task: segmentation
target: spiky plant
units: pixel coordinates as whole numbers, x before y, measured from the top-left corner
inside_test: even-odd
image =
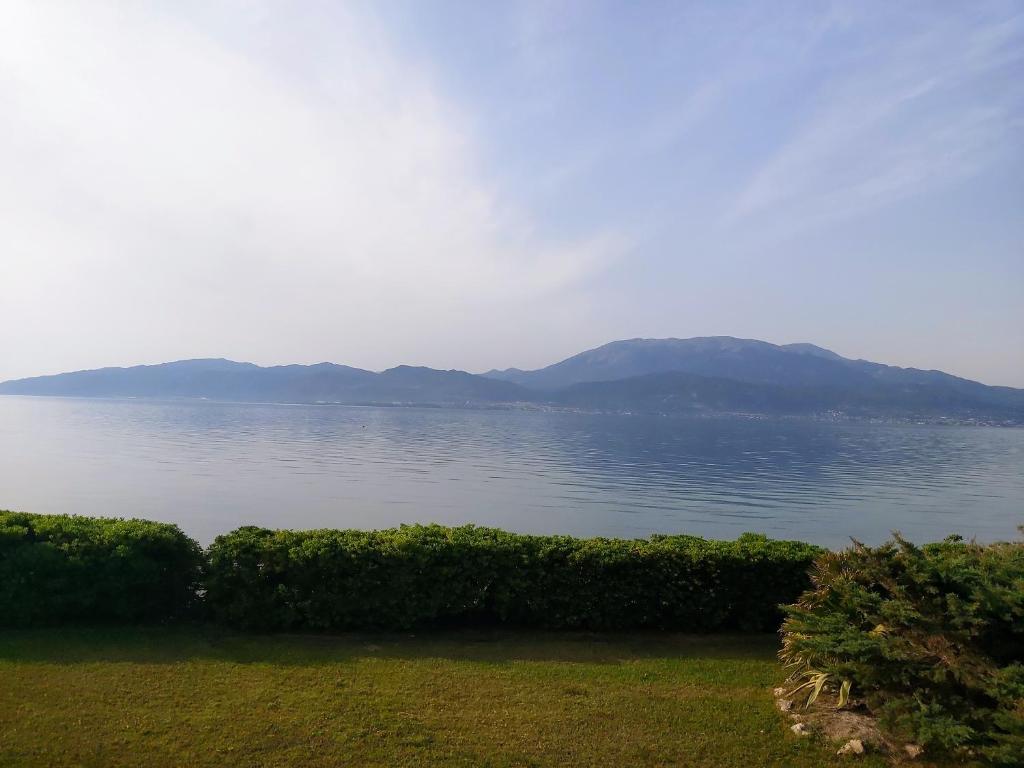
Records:
[[[856,693],[894,735],[919,741],[935,751],[971,748],[995,764],[1024,765],[1024,542],[984,545],[955,538],[919,548],[895,533],[893,540],[875,549],[856,542],[848,550],[821,555],[811,570],[812,587],[795,604],[786,608],[780,657],[789,670],[794,695],[807,691],[807,705],[814,702],[823,689],[837,690],[841,707]]]

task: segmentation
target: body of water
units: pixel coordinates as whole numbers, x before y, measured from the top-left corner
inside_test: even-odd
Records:
[[[473,523],[532,533],[642,537],[659,531],[730,539],[747,530],[841,547],[852,536],[875,544],[896,528],[915,541],[937,540],[953,532],[988,540],[1013,538],[1024,519],[1024,430],[971,427],[902,426],[720,418],[694,419],[531,412],[0,397],[0,509],[147,518],[177,523],[204,544],[237,526],[382,528],[406,522]]]

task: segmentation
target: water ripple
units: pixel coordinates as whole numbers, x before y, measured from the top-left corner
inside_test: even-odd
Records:
[[[732,419],[695,420],[492,411],[88,400],[0,397],[0,508],[148,517],[176,522],[204,542],[238,525],[253,523],[278,527],[383,527],[405,522],[476,523],[523,531],[622,536],[683,532],[730,538],[747,529],[834,545],[844,545],[849,537],[878,542],[894,528],[916,540],[934,540],[955,532],[985,540],[1011,537],[1024,518],[1024,430],[783,422]]]

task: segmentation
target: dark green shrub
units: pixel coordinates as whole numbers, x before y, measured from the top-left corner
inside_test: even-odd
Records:
[[[194,598],[203,558],[200,547],[173,525],[137,520],[104,519],[57,515],[38,515],[0,511],[0,626],[19,627],[74,622],[131,622],[164,620],[181,614]]]
[[[209,551],[207,606],[214,618],[236,626],[261,629],[402,628],[425,624],[504,623],[552,628],[619,629],[644,627],[696,631],[727,629],[763,630],[776,627],[781,616],[776,605],[795,598],[808,585],[807,568],[821,549],[802,543],[773,541],[748,534],[733,542],[715,542],[687,536],[657,536],[647,540],[578,539],[561,536],[527,536],[478,527],[405,526],[381,531],[274,531],[249,526],[217,538]]]
[[[823,554],[812,569],[813,588],[789,609],[783,628],[783,661],[793,666],[794,679],[841,686],[845,680],[895,736],[920,743],[933,752],[954,752],[970,750],[996,764],[1024,766],[1024,542],[983,545],[955,539],[918,548],[897,536],[893,542],[873,549],[859,544],[844,552]]]

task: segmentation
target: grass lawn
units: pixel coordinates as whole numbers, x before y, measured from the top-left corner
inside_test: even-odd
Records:
[[[845,764],[833,747],[793,737],[773,706],[769,688],[779,680],[775,636],[598,635],[494,632],[427,633],[414,635],[255,636],[200,629],[0,631],[0,766],[431,766],[777,766],[791,768]],[[883,766],[881,757],[857,760],[859,766]]]

